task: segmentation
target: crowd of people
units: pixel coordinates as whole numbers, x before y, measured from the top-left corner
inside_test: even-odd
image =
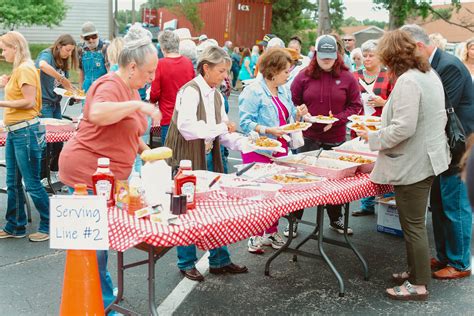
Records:
[[[474,39],[468,40],[460,59],[444,52],[439,37],[429,37],[420,26],[407,25],[398,30],[385,33],[381,39],[365,41],[358,49],[354,35],[321,35],[306,55],[302,55],[302,40],[295,36],[286,44],[274,34],[268,34],[253,48],[237,48],[228,40],[223,47],[203,34],[196,43],[178,32],[166,30],[158,35],[159,49],[152,42],[151,33],[139,25],[132,26],[124,38],[116,38],[110,43],[101,39],[95,25],[88,21],[82,26],[81,45],[69,35],[62,35],[32,62],[26,39],[18,32],[10,31],[0,37],[0,48],[6,61],[13,64],[13,73],[0,76],[0,85],[5,88],[5,100],[0,102],[4,110],[4,122],[8,135],[6,144],[7,184],[8,197],[5,226],[0,232],[0,238],[25,238],[27,221],[24,206],[23,183],[41,216],[38,231],[27,236],[32,242],[49,240],[49,198],[40,178],[46,167],[59,172],[59,177],[72,194],[75,183],[85,183],[92,195],[92,175],[99,157],[109,157],[111,169],[119,181],[128,179],[133,169],[139,170],[142,163],[136,155],[150,149],[145,138],[152,125],[161,125],[161,143],[173,150],[173,157],[167,161],[176,168],[183,159],[191,160],[194,169],[227,173],[228,149],[241,151],[247,141],[245,136],[236,132],[239,125],[243,134],[257,134],[278,140],[282,145],[282,152],[260,150],[242,154],[243,163],[271,163],[273,158],[320,149],[330,150],[348,140],[346,124],[352,114],[381,116],[382,125],[379,131],[362,130],[350,136],[366,140],[373,151],[378,151],[378,158],[371,176],[373,183],[392,184],[406,244],[407,266],[391,276],[401,285],[385,290],[390,298],[404,300],[423,300],[427,298],[430,278],[453,279],[470,276],[472,210],[469,198],[473,199],[474,188],[467,188],[460,175],[460,160],[466,161],[465,178],[468,184],[474,180],[471,150],[466,150],[466,157],[451,156],[445,130],[447,122],[446,108],[452,107],[468,136],[474,130]],[[63,146],[52,147],[53,165],[41,165],[45,152],[45,132],[38,117],[61,118],[61,97],[53,91],[56,87],[76,90],[69,78],[71,69],[79,69],[79,85],[87,94],[83,107],[83,117],[74,136]],[[278,221],[248,240],[248,252],[262,254],[266,245],[279,250],[285,243],[284,236],[297,235],[299,226],[278,233]],[[227,246],[210,250],[209,263],[211,273],[246,273],[248,268],[232,262]],[[203,282],[204,278],[196,268],[196,246],[178,247],[178,269],[189,279]],[[331,124],[314,124],[300,136],[288,137],[281,126],[303,120],[307,114],[331,116],[339,120]],[[107,270],[107,251],[97,251],[104,303],[107,307],[114,299],[112,282]],[[355,232],[345,225],[340,205],[328,205],[329,227],[341,234]],[[230,91],[237,88],[238,79],[246,84],[238,99],[239,122],[231,122],[228,116]],[[427,204],[431,210],[436,253],[430,257],[426,224]],[[352,216],[369,216],[374,214],[374,197],[366,197]],[[301,220],[304,210],[298,210],[295,216]]]

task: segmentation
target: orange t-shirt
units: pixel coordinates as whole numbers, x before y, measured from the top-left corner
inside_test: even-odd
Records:
[[[36,87],[36,103],[34,107],[30,109],[26,109],[4,108],[4,125],[11,125],[23,121],[31,120],[39,115],[42,107],[41,88],[39,71],[35,67],[33,63],[25,62],[14,69],[8,82],[5,88],[5,100],[10,101],[24,99],[24,97],[21,89],[23,85],[27,84]]]
[[[92,175],[96,171],[98,158],[105,157],[110,158],[110,167],[117,180],[124,180],[129,178],[138,149],[140,137],[144,134],[147,128],[147,121],[145,115],[138,111],[131,114],[114,124],[103,126],[97,126],[88,121],[91,105],[98,102],[121,102],[133,100],[140,101],[140,96],[137,90],[131,91],[116,73],[110,73],[98,79],[90,88],[86,96],[86,101],[84,109],[84,118],[80,123],[79,128],[75,136],[66,144],[61,153],[59,161],[59,168],[60,178],[63,183],[72,187],[78,183],[84,183],[92,190]]]

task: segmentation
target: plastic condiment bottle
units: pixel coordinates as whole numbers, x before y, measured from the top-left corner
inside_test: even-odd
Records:
[[[196,180],[196,176],[190,173],[192,170],[192,162],[189,160],[181,160],[179,169],[174,179],[175,191],[176,196],[182,194],[186,195],[186,208],[189,209],[195,208],[195,202]]]
[[[144,207],[142,197],[143,191],[141,178],[137,172],[133,172],[129,182],[129,196],[128,213],[132,215],[135,215],[135,211],[140,209]]]
[[[107,207],[111,207],[115,205],[114,193],[115,191],[115,178],[114,174],[110,170],[110,158],[98,158],[98,167],[96,171],[92,177],[93,186],[93,190],[94,194],[100,196],[104,196],[107,200]]]
[[[87,185],[82,183],[79,183],[74,185],[74,190],[73,195],[88,195],[87,189]]]

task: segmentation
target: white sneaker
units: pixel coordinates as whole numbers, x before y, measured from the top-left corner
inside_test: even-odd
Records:
[[[274,249],[280,249],[286,243],[283,238],[279,232],[275,232],[277,233],[269,234],[265,234],[263,237],[263,245],[267,246],[271,246]]]
[[[251,253],[258,254],[262,254],[264,253],[264,249],[262,247],[263,243],[262,245],[263,238],[260,236],[253,236],[249,238],[248,243],[248,251]]]
[[[54,184],[60,182],[59,177],[59,171],[51,171],[50,174],[51,183]]]
[[[295,238],[296,237],[298,233],[297,234],[298,223],[294,223],[293,228],[293,238]],[[283,233],[283,234],[285,237],[289,237],[289,225],[287,225]]]
[[[47,182],[47,178],[43,178],[42,180],[41,178],[41,183],[44,187],[48,187],[49,185],[48,180]]]

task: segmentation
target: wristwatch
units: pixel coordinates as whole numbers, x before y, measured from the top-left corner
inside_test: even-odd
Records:
[[[266,132],[266,127],[262,125],[260,126],[259,127],[259,133],[261,134],[265,134]]]

